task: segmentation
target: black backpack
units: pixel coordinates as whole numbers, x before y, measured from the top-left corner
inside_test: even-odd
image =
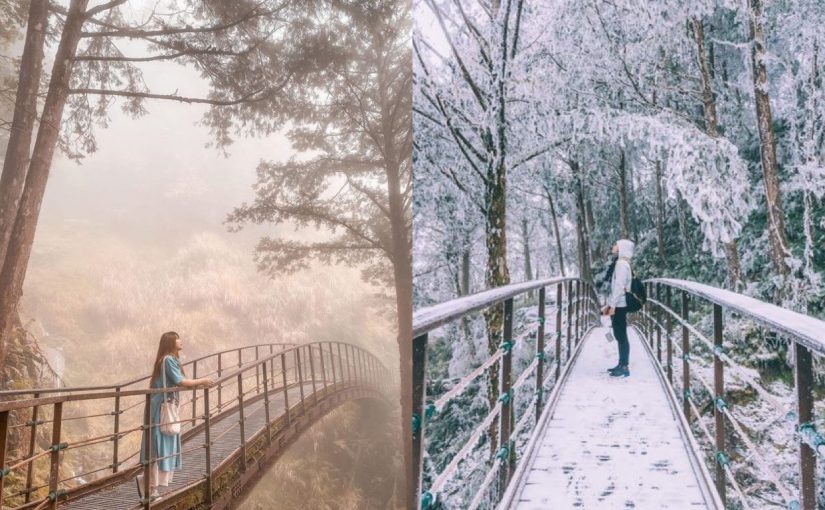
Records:
[[[630,291],[625,293],[626,301],[626,311],[629,313],[634,313],[639,311],[643,307],[647,300],[646,288],[642,281],[638,277],[633,277],[631,281]]]

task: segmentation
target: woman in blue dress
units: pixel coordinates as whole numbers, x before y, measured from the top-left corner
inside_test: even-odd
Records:
[[[162,334],[150,382],[150,388],[174,388],[175,391],[153,394],[150,399],[151,435],[150,498],[158,497],[158,486],[166,487],[172,482],[174,471],[181,470],[181,444],[180,435],[170,435],[162,434],[159,428],[161,411],[164,395],[169,401],[178,400],[178,388],[209,387],[213,382],[209,378],[187,379],[180,363],[179,355],[183,347],[182,338],[175,332],[170,331]],[[141,463],[146,462],[145,434],[141,441]],[[138,475],[137,479],[139,492],[143,489],[143,477]]]

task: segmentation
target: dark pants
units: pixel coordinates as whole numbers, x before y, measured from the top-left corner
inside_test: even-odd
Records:
[[[611,325],[613,334],[618,344],[619,362],[619,366],[628,366],[629,362],[629,344],[627,332],[627,312],[625,307],[615,309],[614,315],[611,316]]]

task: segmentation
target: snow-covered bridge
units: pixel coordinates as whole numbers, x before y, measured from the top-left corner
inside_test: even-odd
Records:
[[[631,378],[610,378],[605,369],[613,364],[616,349],[600,319],[598,296],[589,284],[574,278],[556,278],[507,286],[419,310],[414,317],[414,446],[417,499],[421,508],[615,509],[782,508],[812,510],[817,508],[817,449],[825,444],[815,421],[813,357],[825,355],[825,322],[738,294],[698,283],[669,279],[648,280],[648,302],[634,318],[631,330]],[[427,349],[432,343],[461,341],[454,337],[468,331],[468,318],[485,311],[487,320],[500,327],[501,343],[496,352],[457,380],[428,380]],[[759,372],[735,362],[737,348],[767,339],[745,338],[745,323],[761,335],[781,337],[789,341],[795,381],[793,390],[761,380]],[[482,415],[467,425],[468,407],[488,389],[491,380],[494,396]]]

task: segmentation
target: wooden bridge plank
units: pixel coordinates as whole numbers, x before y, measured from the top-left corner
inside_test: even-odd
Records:
[[[596,328],[588,336],[561,394],[553,415],[545,428],[513,506],[519,510],[622,509],[649,510],[710,508],[700,487],[700,481],[693,469],[677,418],[660,383],[654,367],[634,331],[630,333],[631,353],[631,376],[627,378],[611,378],[606,371],[616,360],[616,343],[607,341],[605,328]]]

